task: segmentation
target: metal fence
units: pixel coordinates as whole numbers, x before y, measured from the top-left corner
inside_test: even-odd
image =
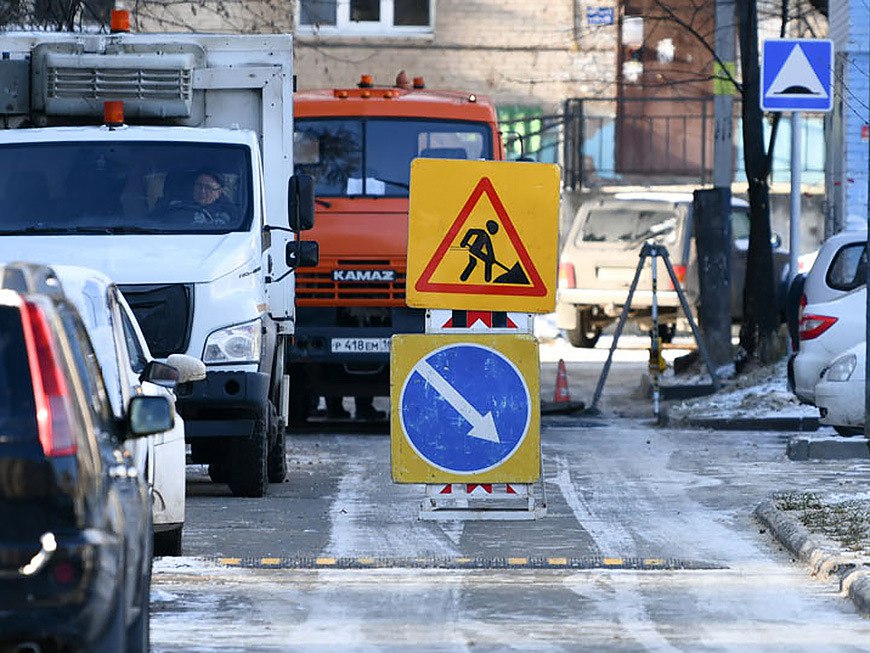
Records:
[[[560,147],[564,188],[577,190],[600,185],[681,183],[702,185],[711,182],[713,161],[713,98],[572,98],[564,101],[562,114],[553,115],[538,114],[521,129],[511,122],[511,128],[533,138],[523,139],[534,146],[526,148],[524,155],[542,161],[554,161],[554,155]],[[823,184],[825,143],[822,116],[809,114],[803,122],[803,149],[801,155],[803,181],[807,184]],[[772,181],[789,181],[790,126],[788,121],[781,121],[773,157]],[[734,179],[744,178],[741,118],[738,101],[735,105],[734,128]],[[765,122],[766,139],[770,134],[770,121]]]

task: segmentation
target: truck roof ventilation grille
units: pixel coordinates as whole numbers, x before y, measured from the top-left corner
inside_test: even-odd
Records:
[[[33,107],[49,115],[72,115],[79,116],[102,115],[103,101],[123,99],[127,118],[185,118],[190,116],[193,99],[193,74],[195,66],[195,56],[189,53],[166,54],[138,53],[89,54],[43,51],[38,59],[34,59]]]

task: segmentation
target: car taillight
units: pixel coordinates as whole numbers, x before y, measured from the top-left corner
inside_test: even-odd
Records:
[[[22,322],[32,381],[36,410],[39,439],[46,456],[53,457],[73,455],[76,451],[76,443],[72,430],[69,416],[68,389],[63,373],[59,368],[49,328],[44,314],[38,306],[31,302],[25,302],[22,312]]]
[[[574,265],[570,263],[560,263],[559,268],[558,283],[558,287],[563,288],[576,288],[576,277]]]
[[[800,340],[808,340],[813,339],[821,335],[837,322],[839,318],[829,316],[809,314],[801,316],[799,324],[799,334]]]

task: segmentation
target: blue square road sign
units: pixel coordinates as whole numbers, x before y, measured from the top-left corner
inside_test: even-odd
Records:
[[[833,103],[832,75],[833,63],[833,42],[825,39],[768,39],[763,42],[761,78],[761,109],[768,111],[830,111]]]

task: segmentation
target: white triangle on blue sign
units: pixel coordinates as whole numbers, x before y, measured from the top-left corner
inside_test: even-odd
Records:
[[[808,60],[800,44],[795,44],[770,86],[765,96],[769,98],[827,98],[828,94]]]

